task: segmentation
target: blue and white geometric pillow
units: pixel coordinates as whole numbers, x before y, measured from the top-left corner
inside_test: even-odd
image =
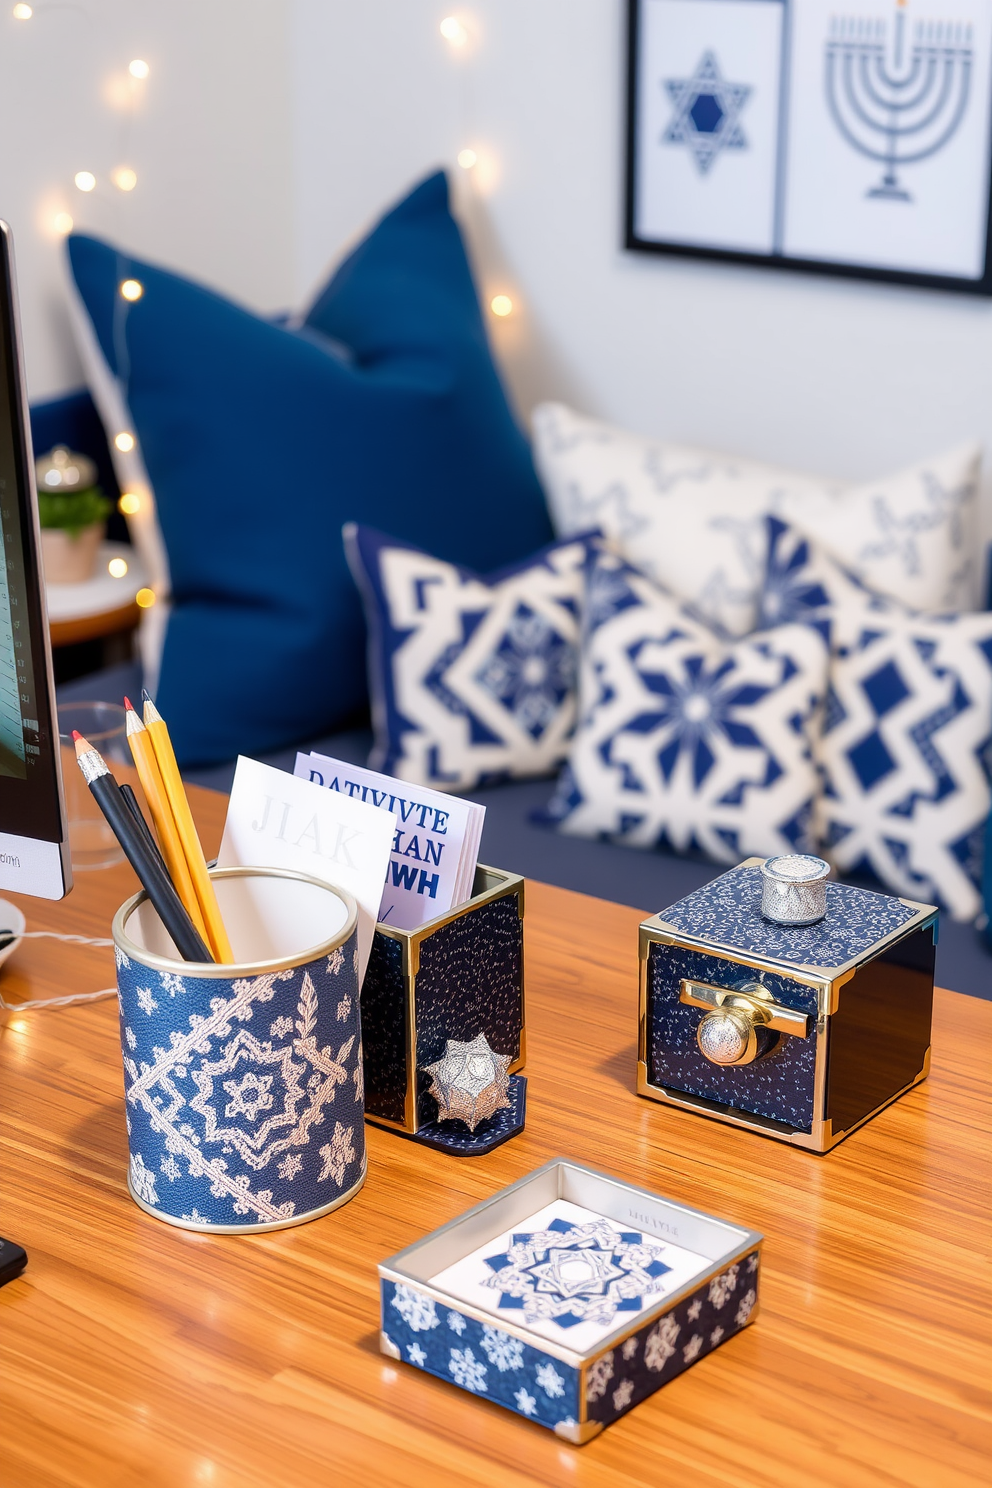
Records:
[[[347,556],[364,601],[369,633],[369,668],[375,741],[370,763],[375,769],[436,788],[464,790],[484,782],[549,774],[564,758],[575,723],[579,620],[583,567],[598,536],[590,534],[549,546],[522,563],[485,578],[366,527],[350,524],[343,529]]]
[[[806,619],[831,638],[830,694],[816,751],[826,784],[818,809],[818,829],[828,857],[845,874],[868,869],[900,895],[944,905],[956,919],[971,920],[979,913],[985,826],[989,817],[992,764],[992,613],[921,615],[869,591],[814,543],[776,519],[769,518],[767,572],[760,606],[764,624]]]
[[[563,538],[596,526],[624,557],[678,598],[713,630],[729,638],[753,632],[765,554],[764,517],[774,514],[803,528],[874,589],[929,613],[974,607],[980,592],[981,547],[977,539],[981,448],[972,442],[871,482],[853,486],[640,435],[582,416],[562,404],[541,404],[533,413],[534,453],[557,534]]]
[[[580,687],[580,722],[549,813],[567,834],[606,838],[641,847],[669,845],[678,850],[700,849],[716,860],[734,863],[749,855],[814,850],[813,811],[818,781],[810,737],[825,694],[829,648],[810,626],[790,625],[728,645],[686,614],[677,601],[616,555],[600,550],[588,564]]]

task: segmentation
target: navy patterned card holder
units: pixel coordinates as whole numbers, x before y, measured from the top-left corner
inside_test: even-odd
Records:
[[[641,924],[637,1093],[823,1154],[926,1076],[929,1070],[934,967],[939,911],[933,906],[827,881],[825,915],[814,923],[780,923],[762,914],[763,860],[753,857]]]
[[[470,900],[412,931],[379,924],[361,992],[366,1119],[454,1155],[475,1156],[489,1151],[524,1129],[526,1080],[516,1072],[525,1062],[523,942],[524,878],[479,864]]]

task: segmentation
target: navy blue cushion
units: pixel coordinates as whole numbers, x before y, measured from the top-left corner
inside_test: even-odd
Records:
[[[170,564],[174,601],[164,648],[158,697],[182,763],[208,763],[273,748],[335,728],[367,703],[361,605],[345,563],[339,531],[347,520],[371,521],[452,561],[483,569],[510,563],[552,539],[552,532],[526,441],[513,419],[491,358],[460,233],[449,211],[446,178],[438,172],[389,213],[336,273],[300,329],[274,324],[183,278],[122,255],[109,245],[77,234],[68,240],[72,270],[109,368],[121,383],[152,484]],[[130,304],[117,291],[123,278],[139,279],[145,293]]]

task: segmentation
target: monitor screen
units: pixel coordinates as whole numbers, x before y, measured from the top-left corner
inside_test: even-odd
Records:
[[[30,436],[19,349],[16,294],[10,231],[0,222],[0,888],[58,898],[69,887],[65,821],[46,609],[39,554],[40,547]]]

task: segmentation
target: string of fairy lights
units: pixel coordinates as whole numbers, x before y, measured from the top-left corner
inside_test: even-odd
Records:
[[[117,102],[131,112],[140,101],[142,88],[151,75],[151,67],[144,58],[133,58],[127,65],[127,76],[116,91]],[[461,54],[460,61],[467,62],[474,38],[470,20],[449,14],[440,21],[439,32],[454,56]],[[151,495],[128,489],[121,493],[118,503],[119,510],[127,517],[149,516]],[[109,170],[107,178],[116,191],[128,195],[138,187],[138,175],[132,164],[121,163]],[[102,181],[91,168],[76,170],[73,179],[74,189],[86,196],[98,190]],[[75,224],[72,212],[62,206],[52,214],[50,225],[56,235],[64,237],[72,232]],[[489,300],[489,309],[493,316],[503,320],[514,313],[514,302],[506,292],[497,292]],[[476,148],[466,142],[456,155],[457,165],[466,172],[476,171],[480,165],[480,155]],[[144,287],[138,279],[129,277],[121,281],[118,290],[124,300],[132,304],[143,296]],[[132,432],[122,429],[114,437],[113,444],[125,456],[136,449],[136,441]],[[35,7],[25,0],[19,0],[11,9],[15,21],[28,22],[35,16]],[[138,606],[149,609],[157,600],[152,588],[143,588],[135,595]],[[114,577],[123,577],[128,571],[126,560],[114,557],[107,566]]]

